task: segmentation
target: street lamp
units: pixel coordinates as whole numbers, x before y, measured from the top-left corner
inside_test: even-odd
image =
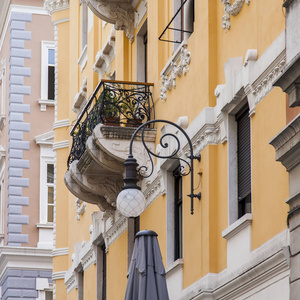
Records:
[[[194,214],[194,198],[201,199],[201,193],[194,194],[193,162],[196,158],[200,163],[201,154],[194,156],[193,151],[192,143],[186,132],[178,125],[170,121],[159,119],[161,120],[151,120],[144,123],[136,129],[131,138],[129,148],[129,157],[124,161],[125,171],[125,176],[123,180],[125,184],[118,196],[116,201],[117,203],[117,208],[125,217],[137,217],[146,209],[146,200],[140,188],[137,184],[139,175],[144,178],[150,177],[153,173],[154,167],[152,156],[165,159],[174,159],[182,161],[187,165],[187,169],[186,173],[181,166],[179,172],[182,176],[186,176],[190,175],[191,179],[191,193],[187,196],[191,198],[191,214]],[[177,158],[177,154],[180,149],[180,142],[177,136],[172,133],[165,133],[160,140],[160,144],[162,148],[167,148],[170,146],[163,140],[167,137],[171,137],[175,140],[177,145],[176,148],[171,155],[164,156],[156,154],[149,149],[146,144],[144,138],[144,132],[148,125],[155,123],[165,123],[175,127],[180,131],[181,131],[187,140],[190,150],[190,156],[188,156],[189,162],[181,158]],[[152,167],[151,172],[146,175],[142,174],[142,171],[146,171],[149,169],[145,166],[138,167],[137,162],[132,153],[133,143],[135,137],[141,130],[141,137],[143,145],[149,156]]]

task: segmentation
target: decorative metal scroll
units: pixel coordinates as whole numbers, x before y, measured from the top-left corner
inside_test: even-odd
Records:
[[[151,120],[146,122],[138,127],[133,134],[131,138],[129,149],[129,154],[128,158],[133,158],[132,152],[134,139],[138,132],[141,131],[141,137],[143,145],[149,157],[151,164],[151,170],[148,170],[148,166],[140,166],[137,170],[138,174],[143,178],[147,178],[152,175],[154,168],[153,157],[165,159],[174,159],[183,162],[185,166],[180,166],[178,170],[179,174],[183,176],[191,175],[191,193],[187,196],[191,198],[191,213],[192,215],[194,210],[193,199],[196,198],[201,199],[201,193],[194,194],[194,175],[193,173],[194,169],[193,162],[196,158],[200,162],[201,158],[201,154],[197,155],[194,155],[193,150],[192,143],[189,137],[185,131],[177,124],[167,120],[157,119],[159,120]],[[165,123],[175,127],[184,135],[189,145],[190,154],[187,158],[190,160],[188,161],[182,158],[178,157],[178,153],[181,149],[180,141],[176,135],[172,133],[164,133],[160,139],[160,146],[165,149],[169,148],[169,144],[166,140],[172,138],[175,142],[175,146],[173,152],[169,155],[161,155],[157,154],[150,150],[145,141],[144,134],[146,128],[150,125],[155,123]]]
[[[70,134],[73,138],[72,148],[67,163],[68,169],[73,160],[79,160],[85,151],[86,147],[86,142],[88,138],[92,133],[94,128],[100,123],[110,126],[122,126],[137,127],[155,117],[152,95],[150,91],[150,87],[153,84],[141,83],[135,83],[120,81],[102,80],[98,85],[83,109],[71,131]]]

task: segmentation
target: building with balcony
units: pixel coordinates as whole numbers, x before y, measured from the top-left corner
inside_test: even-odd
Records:
[[[54,115],[54,91],[55,55],[54,32],[50,17],[44,7],[44,3],[40,0],[28,1],[2,0],[0,4],[0,147],[1,151],[0,162],[0,298],[4,300],[9,299],[52,299],[52,263],[54,206],[53,201],[54,179],[53,125]]]
[[[297,299],[299,292],[298,237],[298,171],[299,97],[298,92],[299,78],[298,65],[300,36],[297,24],[300,6],[300,0],[248,0],[222,1],[170,0],[113,0],[44,0],[45,6],[51,15],[55,34],[55,105],[54,146],[55,154],[53,282],[55,299],[124,299],[128,267],[131,259],[136,231],[147,229],[157,232],[163,260],[170,299]],[[131,149],[141,168],[139,186],[147,201],[145,209],[136,218],[126,218],[117,208],[116,199],[123,186],[124,162]],[[200,159],[194,161],[192,193],[197,194],[191,205],[190,192],[187,161],[192,152]],[[133,149],[129,148],[130,140],[137,127],[146,122],[154,120],[167,120],[177,124],[175,128],[167,122],[152,123],[133,141]],[[191,147],[180,131],[185,131],[191,141]],[[149,158],[149,151],[165,158]]]

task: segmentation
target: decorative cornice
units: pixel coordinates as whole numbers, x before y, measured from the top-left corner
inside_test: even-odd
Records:
[[[110,77],[111,73],[111,64],[115,56],[115,30],[116,29],[112,28],[111,33],[108,38],[102,49],[97,53],[93,67],[93,70],[99,74],[100,78],[102,78],[106,72]]]
[[[235,16],[239,14],[242,8],[245,1],[245,0],[234,0],[236,1],[232,4],[231,5],[231,0],[221,0],[221,1],[224,5],[224,11],[225,13],[223,17],[222,18],[222,28],[224,28],[226,33],[230,28],[231,27],[230,20],[230,15]],[[246,3],[248,5],[250,4],[250,0],[246,0]]]
[[[59,149],[66,148],[70,147],[69,146],[69,142],[67,139],[66,141],[62,141],[53,143],[53,150],[55,151]]]
[[[69,9],[69,0],[44,0],[44,6],[45,8],[48,12],[51,15],[56,12],[63,10]]]
[[[127,228],[128,223],[127,222],[127,218],[123,216],[119,216],[118,220],[105,232],[103,232],[104,242],[105,240],[106,249],[123,233]]]
[[[52,274],[52,280],[55,280],[53,281],[57,280],[64,279],[66,272],[67,271],[63,271],[59,272],[56,272]]]
[[[278,134],[269,142],[274,148],[276,152],[276,160],[281,162],[287,169],[289,171],[294,167],[300,163],[300,114],[295,118]]]
[[[69,123],[69,119],[65,119],[65,120],[56,121],[53,125],[53,129],[56,129],[64,127],[68,127],[70,125]]]
[[[52,250],[48,249],[44,249],[27,247],[14,247],[4,246],[0,248],[0,277],[3,278],[3,275],[7,269],[12,268],[27,269],[48,270],[52,270]]]
[[[176,78],[182,75],[186,75],[189,69],[189,65],[191,60],[191,53],[187,49],[187,42],[183,41],[174,54],[168,62],[164,68],[161,73],[162,84],[160,97],[162,100],[162,102],[166,101],[167,97],[166,95],[167,91],[171,91],[172,88],[176,89]]]
[[[284,67],[286,62],[285,57],[285,52],[282,52],[277,58],[259,77],[256,81],[252,84],[253,94],[255,97],[255,104],[257,105],[273,88],[273,83],[277,80],[275,79],[279,78]]]
[[[67,247],[65,248],[61,248],[53,249],[52,253],[52,257],[61,256],[68,255],[69,253],[69,248]]]
[[[132,1],[120,1],[122,0],[117,1],[95,0],[85,0],[85,1],[94,14],[102,20],[114,24],[115,30],[124,30],[128,38],[133,42],[134,40],[134,9],[131,4]]]

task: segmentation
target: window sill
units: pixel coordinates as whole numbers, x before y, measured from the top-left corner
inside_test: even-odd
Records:
[[[226,239],[227,240],[231,239],[233,237],[243,230],[245,228],[252,224],[252,215],[251,213],[247,213],[235,222],[222,232],[222,237]]]
[[[84,49],[83,49],[81,54],[79,58],[77,63],[80,65],[80,71],[82,72],[85,67],[87,63],[87,45],[85,45]]]
[[[54,227],[53,223],[49,223],[43,224],[39,223],[35,225],[37,226],[38,230],[39,228],[46,229],[53,229]]]
[[[40,105],[40,110],[42,111],[46,111],[47,106],[55,106],[55,100],[45,100],[39,99],[38,102]]]
[[[172,275],[173,273],[177,272],[177,271],[182,269],[183,267],[184,260],[182,259],[177,259],[177,260],[170,264],[166,269],[166,273],[167,277]]]

